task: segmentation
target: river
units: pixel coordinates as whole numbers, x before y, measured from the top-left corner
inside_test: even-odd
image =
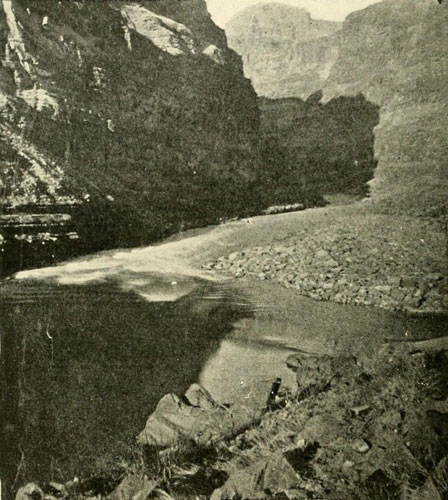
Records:
[[[192,383],[200,382],[219,402],[263,406],[273,380],[281,376],[283,387],[294,389],[294,376],[285,366],[286,357],[297,350],[312,352],[350,351],[355,357],[373,349],[386,339],[426,338],[441,335],[447,326],[447,318],[436,316],[412,316],[375,309],[313,301],[268,282],[222,279],[175,264],[175,258],[161,246],[151,249],[152,260],[145,249],[123,253],[119,251],[90,256],[55,267],[23,273],[0,284],[1,310],[2,413],[4,425],[1,474],[7,484],[20,485],[28,481],[68,480],[76,476],[94,474],[131,456],[136,436],[162,396],[171,392],[181,395]]]

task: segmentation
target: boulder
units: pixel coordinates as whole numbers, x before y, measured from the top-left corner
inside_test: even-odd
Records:
[[[224,56],[222,50],[220,49],[215,45],[211,44],[203,50],[203,54],[211,59],[217,64],[223,65],[225,62]]]
[[[447,479],[448,475],[448,457],[444,457],[439,463],[431,475],[427,479],[418,493],[418,498],[422,500],[445,500],[448,495],[448,483]]]
[[[182,398],[172,394],[168,394],[161,399],[155,411],[148,419],[144,429],[137,438],[139,444],[152,446],[158,448],[166,448],[174,446],[180,442],[191,442],[201,446],[208,446],[223,439],[234,435],[249,425],[261,415],[261,410],[252,410],[241,407],[227,408],[217,404],[206,390],[195,383]]]
[[[325,250],[323,249],[321,249],[317,251],[314,257],[314,260],[317,262],[324,262],[330,259],[331,257],[329,253]]]
[[[370,449],[370,445],[365,441],[361,439],[356,439],[352,444],[352,449],[357,452],[363,454],[367,453]]]
[[[184,396],[192,406],[200,407],[200,408],[213,410],[212,409],[216,408],[216,403],[213,399],[209,392],[204,388],[198,384],[192,384],[186,392]]]
[[[299,392],[303,395],[320,392],[329,387],[334,379],[339,377],[348,378],[353,378],[359,374],[359,368],[356,363],[356,360],[352,357],[321,355],[306,355],[296,354],[288,357],[287,362],[287,366],[297,372],[296,376]]]

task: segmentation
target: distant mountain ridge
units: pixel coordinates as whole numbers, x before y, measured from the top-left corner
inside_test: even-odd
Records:
[[[307,10],[278,3],[261,3],[247,8],[235,15],[225,27],[230,47],[242,56],[246,76],[251,79],[253,86],[259,95],[272,98],[297,96],[305,98],[320,88],[329,75],[331,68],[338,56],[339,36],[342,23],[312,19]]]

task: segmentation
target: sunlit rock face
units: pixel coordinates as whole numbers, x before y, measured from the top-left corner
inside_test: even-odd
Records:
[[[195,41],[192,32],[184,25],[166,17],[155,14],[143,6],[135,4],[121,6],[120,10],[127,23],[127,28],[136,32],[150,40],[159,49],[172,55],[180,55],[190,53],[195,54]],[[130,50],[132,50],[132,43],[130,43]]]
[[[251,6],[234,16],[225,27],[230,45],[243,57],[245,74],[250,78],[258,95],[272,98],[289,97],[300,97],[304,99],[321,88],[338,56],[341,23],[313,19],[306,10],[278,3],[268,3]]]
[[[227,45],[224,32],[213,24],[203,0],[145,0],[134,2],[105,1],[1,0],[0,8],[0,176],[4,206],[9,210],[38,210],[58,205],[58,211],[76,210],[82,235],[96,248],[145,242],[181,227],[204,223],[205,213],[210,220],[239,210],[240,193],[252,181],[257,161],[256,143],[259,125],[259,114],[253,89],[243,74],[241,60]]]

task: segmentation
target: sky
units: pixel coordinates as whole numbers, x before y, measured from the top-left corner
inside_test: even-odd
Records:
[[[377,3],[382,0],[270,0],[308,9],[313,18],[337,21],[341,21],[351,12],[362,9],[373,3]],[[224,28],[228,20],[239,11],[250,5],[270,1],[268,0],[206,0],[208,9],[216,24]]]

